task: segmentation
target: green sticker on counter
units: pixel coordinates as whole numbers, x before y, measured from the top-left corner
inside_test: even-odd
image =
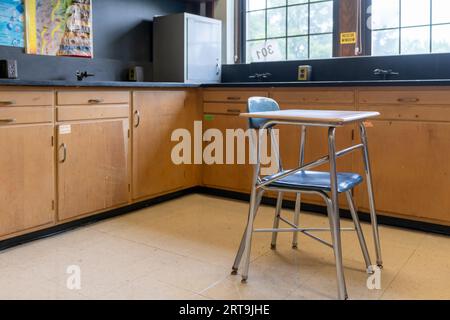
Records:
[[[214,119],[214,115],[204,115],[204,120],[207,121],[213,121]]]

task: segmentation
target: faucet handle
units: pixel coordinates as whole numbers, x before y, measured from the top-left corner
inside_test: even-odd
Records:
[[[95,74],[89,73],[86,71],[81,72],[82,71],[78,71],[80,70],[76,71],[76,76],[78,81],[82,81],[85,78],[95,76]]]

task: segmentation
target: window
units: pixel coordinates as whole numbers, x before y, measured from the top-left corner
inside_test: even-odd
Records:
[[[245,18],[246,22],[246,35],[245,39],[246,57],[246,62],[258,62],[288,60],[299,60],[313,58],[329,58],[333,56],[334,14],[334,0],[246,0]]]
[[[450,0],[372,0],[371,13],[371,55],[417,54],[450,52]]]

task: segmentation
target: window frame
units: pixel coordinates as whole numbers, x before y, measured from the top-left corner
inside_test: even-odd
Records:
[[[371,13],[368,13],[368,9],[372,4],[372,0],[363,0],[364,2],[362,6],[363,10],[362,15],[364,18],[365,23],[363,35],[363,55],[366,56],[382,57],[385,56],[396,56],[409,55],[409,53],[402,53],[402,29],[407,29],[419,27],[429,27],[429,51],[422,53],[414,53],[417,54],[424,55],[435,54],[450,53],[450,52],[433,52],[433,26],[450,25],[450,23],[433,23],[433,1],[429,0],[430,2],[430,23],[428,24],[402,27],[401,22],[402,17],[401,10],[401,0],[399,0],[399,13],[398,17],[399,21],[399,26],[395,28],[383,28],[372,30],[367,24],[368,19],[371,17]],[[399,32],[398,54],[390,55],[372,55],[372,31],[383,31],[385,30],[398,30]]]
[[[331,59],[337,57],[339,50],[339,11],[339,0],[319,0],[312,3],[318,3],[331,1],[333,4],[333,26],[331,34],[332,36],[332,56],[328,58],[309,58],[310,52],[309,43],[311,35],[316,35],[316,33],[309,33],[309,11],[308,14],[308,33],[303,36],[308,36],[308,58],[302,60],[323,59]],[[240,47],[239,54],[239,63],[251,63],[247,61],[247,0],[237,0],[240,14],[238,18],[240,27],[239,42]],[[287,36],[287,26],[286,29],[286,35],[282,37],[275,37],[272,39],[286,39],[286,59],[281,60],[261,62],[261,63],[272,62],[277,62],[296,61],[288,59],[288,53],[287,49],[288,43],[287,39],[296,37],[298,36]],[[293,5],[285,5],[273,8],[285,8],[293,6],[301,5],[303,4],[295,4]],[[330,34],[328,33],[317,33],[318,35],[323,34]],[[260,11],[265,10],[267,13],[267,8]],[[267,29],[267,20],[265,25]],[[287,15],[286,17],[286,25],[287,23]],[[311,2],[307,4],[310,6]],[[256,38],[255,41],[259,41]]]

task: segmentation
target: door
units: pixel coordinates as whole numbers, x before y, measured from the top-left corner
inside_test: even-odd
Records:
[[[129,119],[118,119],[116,120],[100,120],[87,122],[60,124],[58,128],[58,197],[59,219],[64,220],[86,214],[100,211],[127,203],[129,186],[128,171],[128,139]]]
[[[373,127],[367,128],[375,198],[377,211],[385,213],[403,216],[410,216],[443,222],[447,224],[450,222],[450,198],[448,194],[450,187],[450,123],[406,121],[373,121]],[[356,189],[357,201],[361,210],[368,212],[369,210],[366,187]],[[355,166],[363,173],[361,156],[355,156]]]
[[[54,148],[52,144],[53,132],[53,125],[30,125],[28,126],[0,126],[0,237],[32,228],[52,223],[55,217],[54,206]]]
[[[172,160],[172,149],[179,142],[171,141],[173,131],[177,129],[187,129],[191,133],[196,116],[196,99],[186,91],[134,91],[133,106],[133,183],[133,199],[142,199],[176,190],[189,186],[193,180],[192,176],[195,170],[194,165],[186,164],[175,164]]]
[[[221,26],[220,22],[207,19],[187,16],[187,39],[186,43],[187,57],[186,74],[188,82],[220,82],[221,76],[221,65],[222,61],[221,56]]]

